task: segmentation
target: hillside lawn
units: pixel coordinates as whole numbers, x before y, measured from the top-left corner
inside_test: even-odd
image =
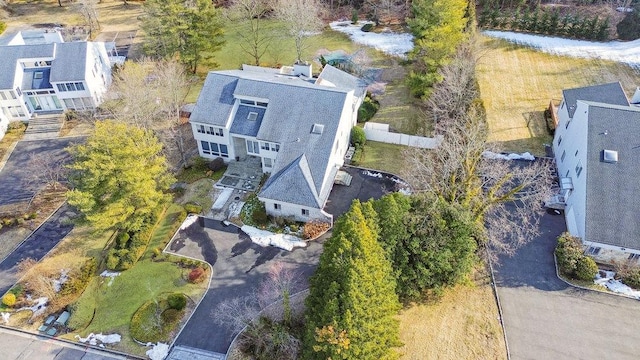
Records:
[[[400,338],[404,345],[399,349],[403,359],[412,360],[434,359],[443,360],[474,359],[507,359],[503,331],[498,318],[498,311],[488,273],[482,269],[474,273],[475,280],[445,290],[443,296],[437,301],[425,304],[416,305],[403,310],[400,315]]]
[[[558,104],[562,97],[563,89],[620,81],[628,96],[633,95],[633,91],[640,83],[640,73],[624,64],[596,59],[583,59],[555,56],[497,39],[480,36],[480,56],[477,67],[478,80],[483,101],[486,108],[489,128],[489,140],[498,143],[504,151],[515,152],[528,151],[538,155],[544,154],[543,144],[552,142],[552,138],[547,131],[543,113],[552,99]]]

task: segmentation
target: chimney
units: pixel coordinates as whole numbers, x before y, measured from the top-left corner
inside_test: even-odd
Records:
[[[634,95],[633,96],[630,102],[632,105],[636,105],[640,106],[640,87],[637,87],[637,88]]]
[[[298,76],[302,75],[309,78],[312,78],[312,66],[310,63],[306,62],[295,62],[293,66],[293,74],[294,76]]]

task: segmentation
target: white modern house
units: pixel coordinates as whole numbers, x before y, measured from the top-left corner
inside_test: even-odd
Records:
[[[553,146],[560,186],[560,200],[565,206],[565,215],[568,231],[573,235],[581,238],[588,253],[602,261],[637,260],[640,256],[640,108],[636,106],[640,101],[640,89],[630,103],[619,82],[600,85],[564,90],[563,99],[558,110],[558,122],[554,137]]]
[[[227,162],[244,160],[248,157],[259,158],[263,172],[271,175],[258,194],[270,215],[293,217],[301,221],[313,219],[326,219],[329,215],[322,210],[332,188],[336,174],[344,162],[344,155],[348,149],[351,128],[356,124],[358,109],[365,95],[365,84],[359,79],[327,64],[317,78],[313,77],[311,65],[304,64],[275,69],[244,65],[242,70],[214,71],[209,73],[190,119],[194,137],[197,141],[200,155],[206,158],[222,157]]]
[[[27,121],[39,113],[60,112],[67,110],[90,110],[98,106],[103,100],[104,95],[111,82],[111,66],[105,45],[101,42],[64,42],[59,31],[23,31],[3,38],[0,42],[0,112],[10,121]]]

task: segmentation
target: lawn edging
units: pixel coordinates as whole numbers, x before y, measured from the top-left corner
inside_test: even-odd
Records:
[[[571,287],[587,291],[591,291],[605,294],[615,296],[626,298],[634,300],[639,300],[635,298],[621,293],[614,292],[607,290],[603,290],[595,288],[590,288],[580,285],[574,283],[560,274],[557,262],[555,251],[553,254],[554,262],[555,269],[557,278]]]
[[[491,278],[491,285],[494,295],[498,309],[499,315],[500,324],[502,328],[503,332],[503,338],[505,342],[505,346],[507,355],[507,360],[510,360],[511,358],[510,350],[507,337],[506,329],[504,325],[504,321],[503,312],[498,292],[494,275],[494,271],[491,259],[488,253],[488,248],[486,248],[487,256],[487,261],[489,265],[490,272]]]

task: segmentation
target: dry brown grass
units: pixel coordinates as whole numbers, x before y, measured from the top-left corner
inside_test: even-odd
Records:
[[[428,304],[417,305],[403,311],[400,316],[400,337],[404,345],[400,350],[403,355],[402,359],[413,359],[417,360],[436,359],[443,360],[452,359],[506,359],[506,350],[502,329],[498,320],[498,310],[487,274],[478,274],[475,284],[462,285],[446,290],[442,298],[436,302]]]
[[[499,142],[505,151],[529,151],[539,154],[543,152],[542,144],[551,142],[551,138],[547,133],[542,113],[551,99],[560,100],[562,89],[619,81],[629,95],[640,83],[640,73],[626,65],[609,61],[580,59],[556,56],[509,43],[503,40],[481,37],[482,50],[477,72],[481,93],[486,109],[490,132],[488,140]]]
[[[58,6],[57,0],[13,0],[9,5],[10,16],[7,20],[8,30],[17,30],[27,28],[39,24],[59,24],[65,26],[84,26],[84,20],[78,11],[76,2],[63,1],[63,7]],[[125,6],[122,0],[103,0],[97,5],[99,21],[101,26],[101,31],[123,31],[136,30],[140,27],[140,22],[139,18],[142,13],[142,2],[135,1],[131,1]]]

